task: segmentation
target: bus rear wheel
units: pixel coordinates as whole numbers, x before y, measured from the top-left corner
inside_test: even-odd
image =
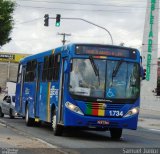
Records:
[[[33,119],[29,117],[29,108],[27,103],[26,108],[25,117],[25,121],[27,126],[33,126],[34,122],[34,120]]]
[[[111,138],[117,140],[119,140],[121,138],[122,134],[122,129],[118,128],[111,128],[110,130]]]
[[[63,126],[57,124],[57,120],[56,111],[55,108],[52,114],[52,128],[55,136],[61,136],[63,132]]]

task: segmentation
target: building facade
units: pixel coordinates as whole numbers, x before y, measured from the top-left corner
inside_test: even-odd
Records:
[[[16,82],[17,78],[18,64],[21,59],[29,55],[25,54],[20,54],[16,53],[16,54],[4,52],[2,53],[1,51],[0,56],[0,87],[2,87],[2,89],[6,87],[6,83],[7,81],[11,81]]]

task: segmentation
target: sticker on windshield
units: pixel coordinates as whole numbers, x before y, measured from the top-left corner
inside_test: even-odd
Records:
[[[114,98],[116,95],[116,90],[113,88],[107,88],[106,92],[106,96],[110,98]]]

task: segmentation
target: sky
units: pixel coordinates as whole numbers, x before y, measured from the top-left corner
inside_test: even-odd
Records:
[[[145,15],[147,2],[146,0],[78,0],[80,1],[74,0],[16,0],[16,7],[13,15],[14,21],[14,28],[11,33],[12,41],[1,48],[0,52],[13,52],[18,53],[33,54],[55,48],[62,45],[62,36],[57,33],[66,33],[72,35],[66,37],[66,44],[71,43],[88,43],[107,44],[111,44],[111,39],[107,32],[102,29],[82,21],[78,20],[73,20],[61,19],[60,27],[55,27],[55,19],[50,19],[48,28],[44,26],[44,15],[48,13],[50,17],[56,18],[56,14],[61,14],[61,18],[81,18],[94,23],[108,30],[111,34],[113,39],[114,45],[118,45],[123,42],[125,46],[137,48],[141,50],[143,36],[143,32],[145,19]]]

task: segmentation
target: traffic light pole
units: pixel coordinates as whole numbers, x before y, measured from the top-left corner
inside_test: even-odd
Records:
[[[109,34],[111,40],[112,46],[113,44],[113,39],[111,33],[105,28],[94,23],[84,19],[80,18],[60,18],[62,19],[75,20],[80,20],[95,26],[100,28],[104,30]],[[49,17],[51,19],[55,19],[57,18]]]

